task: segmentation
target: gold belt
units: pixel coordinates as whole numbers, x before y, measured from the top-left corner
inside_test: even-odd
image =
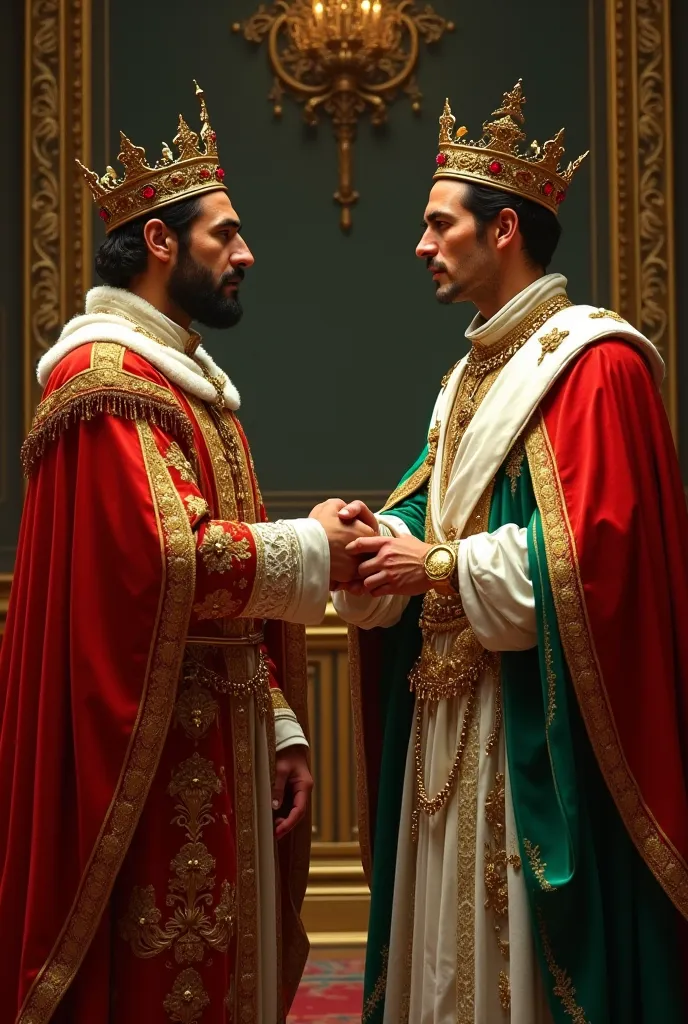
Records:
[[[229,664],[226,674],[219,672],[205,664],[203,660],[203,647],[199,652],[187,648],[183,666],[182,678],[186,684],[208,687],[221,694],[244,699],[255,697],[257,711],[261,720],[272,707],[270,692],[270,680],[267,659],[263,652],[259,650],[256,670],[248,677],[237,668],[236,673]],[[205,649],[214,646],[214,644],[204,644]]]
[[[187,636],[186,641],[186,645],[200,645],[213,647],[232,646],[258,646],[264,643],[264,635],[261,630],[241,636],[227,636],[219,635],[210,637],[192,636]]]

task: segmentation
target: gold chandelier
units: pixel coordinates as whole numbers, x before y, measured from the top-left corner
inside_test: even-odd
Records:
[[[414,77],[421,37],[427,44],[438,41],[445,31],[453,31],[454,24],[437,15],[429,5],[421,11],[416,10],[414,0],[279,0],[271,9],[261,6],[246,22],[233,24],[233,31],[242,33],[248,41],[259,44],[267,37],[270,61],[275,77],[269,96],[277,117],[282,114],[282,99],[285,91],[304,104],[304,117],[309,126],[317,125],[321,111],[330,116],[338,146],[339,184],[333,198],[341,205],[340,225],[345,232],[352,226],[351,208],[360,197],[353,187],[353,148],[358,118],[368,111],[374,126],[386,121],[387,105],[402,91],[410,98],[414,112],[419,112],[421,95]]]

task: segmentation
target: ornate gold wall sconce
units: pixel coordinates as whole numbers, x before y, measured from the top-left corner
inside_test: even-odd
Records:
[[[304,119],[311,126],[317,125],[321,111],[330,117],[338,146],[339,185],[334,197],[341,207],[340,223],[343,231],[349,231],[352,224],[351,206],[360,198],[353,186],[353,147],[358,119],[368,111],[374,126],[386,121],[387,106],[402,91],[410,98],[413,111],[419,112],[422,95],[414,78],[421,38],[428,44],[438,41],[445,31],[454,31],[454,24],[437,15],[429,5],[417,11],[414,0],[278,0],[269,10],[263,4],[246,22],[233,24],[233,31],[242,33],[248,41],[259,44],[267,37],[270,62],[276,78],[268,98],[273,102],[275,116],[281,116],[283,94],[287,92],[304,104]]]

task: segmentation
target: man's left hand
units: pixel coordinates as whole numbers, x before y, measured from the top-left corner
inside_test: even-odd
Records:
[[[410,536],[392,537],[360,537],[348,545],[346,549],[347,553],[367,559],[360,564],[359,573],[367,593],[375,597],[387,595],[399,595],[410,596],[422,594],[432,588],[433,584],[426,574],[424,565],[425,557],[432,546]]]
[[[272,810],[278,812],[284,805],[286,789],[291,799],[292,805],[286,818],[278,815],[275,819],[275,835],[278,841],[289,833],[305,816],[313,785],[313,781],[308,764],[307,755],[307,748],[302,745],[291,745],[276,754],[276,766],[275,781],[272,793]]]

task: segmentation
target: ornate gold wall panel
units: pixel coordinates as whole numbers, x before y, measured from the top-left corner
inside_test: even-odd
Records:
[[[674,437],[678,427],[678,406],[673,183],[673,148],[672,144],[670,0],[607,0],[607,42],[610,230],[612,306],[656,343],[667,364],[665,399]]]
[[[25,21],[24,256],[24,420],[27,431],[37,399],[34,364],[58,336],[64,322],[83,306],[83,294],[90,285],[91,203],[73,162],[76,156],[88,165],[90,158],[91,111],[91,0],[26,0]]]

